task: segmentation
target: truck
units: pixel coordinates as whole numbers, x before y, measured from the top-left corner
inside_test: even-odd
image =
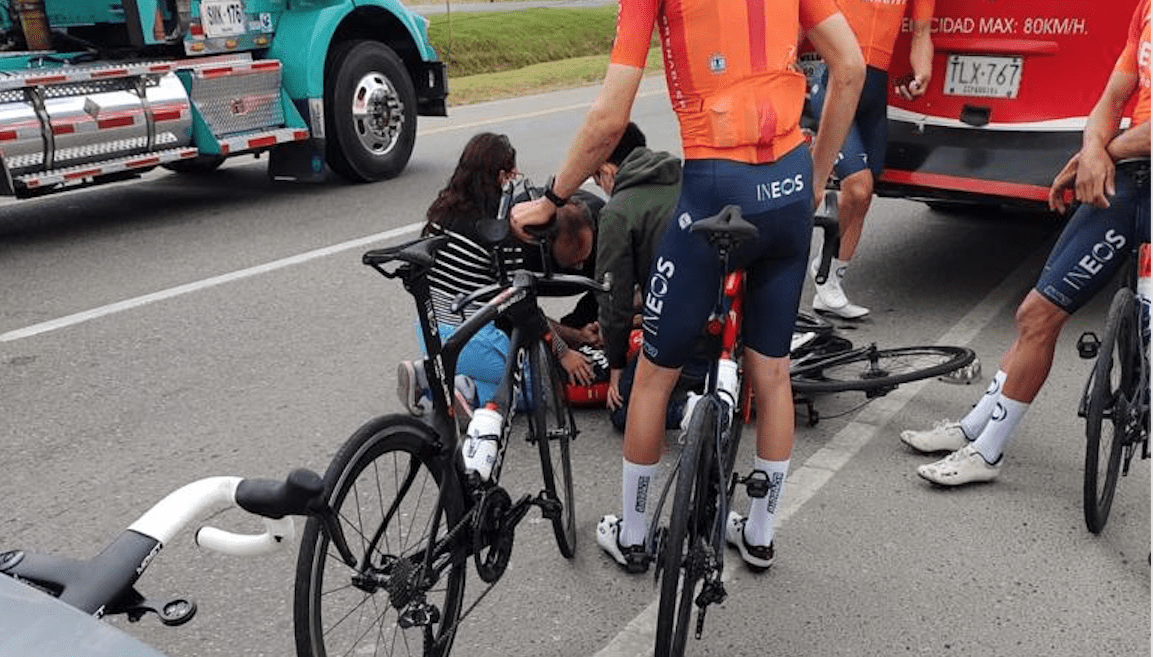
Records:
[[[1101,93],[1126,40],[1127,29],[1138,0],[937,0],[931,29],[935,52],[929,91],[913,101],[904,100],[891,87],[888,110],[888,149],[884,172],[875,189],[879,195],[916,199],[942,211],[1007,207],[1047,214],[1048,189],[1056,173],[1080,147],[1086,119]],[[911,24],[907,18],[895,47],[890,75],[893,82],[912,72],[908,59]]]
[[[188,174],[212,171],[230,156],[267,154],[268,173],[272,178],[315,182],[327,179],[330,171],[351,182],[369,182],[395,177],[405,168],[414,147],[417,116],[446,116],[446,71],[428,40],[428,23],[396,0],[0,0],[0,194],[26,198],[136,177],[157,166]]]

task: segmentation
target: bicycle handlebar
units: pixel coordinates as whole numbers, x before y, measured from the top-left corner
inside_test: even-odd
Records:
[[[186,485],[171,493],[155,505],[130,526],[129,530],[153,538],[164,546],[187,524],[210,509],[222,505],[235,506],[265,518],[266,532],[256,535],[238,534],[210,527],[202,527],[196,534],[197,545],[230,555],[245,556],[267,553],[291,540],[294,535],[294,528],[290,515],[307,515],[323,494],[323,482],[317,473],[301,469],[293,472],[283,481],[222,476],[205,478]]]
[[[459,313],[471,303],[483,300],[488,301],[506,290],[514,292],[520,290],[535,289],[538,296],[570,296],[585,291],[605,293],[611,291],[612,273],[605,272],[603,283],[584,276],[568,274],[547,274],[522,269],[513,272],[511,284],[495,283],[479,288],[467,294],[461,294],[451,303],[450,310],[455,313]]]

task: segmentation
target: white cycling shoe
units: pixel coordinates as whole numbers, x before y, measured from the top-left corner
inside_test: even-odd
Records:
[[[1003,461],[1003,456],[994,463],[989,465],[981,453],[969,444],[936,462],[918,467],[917,472],[919,476],[935,484],[942,486],[957,486],[971,483],[992,481],[999,475]]]
[[[932,429],[924,431],[905,430],[900,433],[900,439],[903,443],[920,452],[925,453],[941,452],[945,451],[952,452],[959,450],[971,442],[964,433],[959,423],[945,420],[937,423]]]
[[[815,311],[833,314],[845,319],[858,319],[870,313],[869,309],[849,302],[843,290],[842,284],[846,266],[835,263],[829,272],[825,282],[821,284],[815,282],[820,263],[818,259],[814,259],[810,266],[810,273],[813,277],[816,291],[812,305]]]

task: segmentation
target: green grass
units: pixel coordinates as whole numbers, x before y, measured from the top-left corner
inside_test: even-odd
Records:
[[[429,36],[440,57],[447,65],[449,78],[513,70],[540,63],[598,55],[607,55],[610,51],[615,30],[616,6],[590,8],[537,8],[502,12],[435,15],[430,17]]]
[[[449,80],[449,105],[455,106],[495,99],[591,84],[601,80],[607,67],[615,29],[616,6],[592,8],[538,8],[489,13],[464,13],[430,16],[430,39],[442,61],[446,62]],[[660,52],[649,52],[650,72],[659,72],[661,68]]]

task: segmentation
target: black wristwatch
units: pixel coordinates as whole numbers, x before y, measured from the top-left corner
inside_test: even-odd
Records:
[[[563,198],[559,196],[554,192],[553,188],[555,180],[555,175],[549,179],[544,191],[544,196],[556,206],[559,208],[564,206],[568,202],[568,198]]]

